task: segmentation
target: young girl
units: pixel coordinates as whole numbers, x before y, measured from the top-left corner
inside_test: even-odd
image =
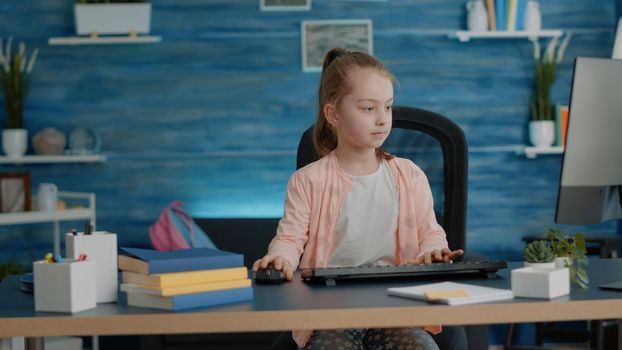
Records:
[[[394,157],[381,148],[391,129],[394,77],[379,60],[365,53],[332,48],[325,57],[320,83],[318,113],[313,135],[314,146],[321,158],[294,173],[288,184],[283,216],[266,255],[254,263],[253,271],[270,266],[282,271],[290,281],[296,268],[355,266],[368,264],[393,265],[439,261],[447,262],[462,254],[462,250],[450,251],[443,228],[436,222],[431,191],[425,174],[410,160]],[[386,348],[386,341],[392,342],[400,349],[437,349],[432,337],[419,327],[399,329],[359,329],[319,331],[293,331],[293,338],[301,349],[336,349],[342,347],[349,349]],[[439,332],[439,327],[425,327],[431,331]]]

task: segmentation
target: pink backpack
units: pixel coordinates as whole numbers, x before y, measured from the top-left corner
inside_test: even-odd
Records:
[[[180,201],[173,201],[162,212],[158,219],[153,225],[149,227],[149,236],[154,248],[159,251],[167,251],[192,248],[216,248],[214,244],[200,227],[196,224],[192,218],[183,208],[184,203]]]

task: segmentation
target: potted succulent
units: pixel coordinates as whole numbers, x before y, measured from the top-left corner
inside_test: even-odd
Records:
[[[530,107],[531,120],[529,124],[529,138],[531,143],[537,147],[547,147],[553,144],[555,136],[555,125],[550,94],[551,88],[556,79],[558,65],[562,62],[567,47],[572,36],[569,32],[560,44],[558,36],[551,39],[544,52],[542,52],[538,40],[532,40],[534,47],[534,53],[535,69],[533,86],[534,90],[531,98]]]
[[[24,126],[24,121],[23,114],[25,102],[29,89],[31,75],[38,53],[38,49],[34,49],[29,58],[27,57],[26,46],[23,42],[19,44],[18,49],[12,53],[12,37],[9,37],[5,46],[0,37],[0,64],[1,68],[0,79],[2,82],[5,101],[5,127],[2,132],[2,145],[4,152],[8,157],[15,158],[21,157],[26,152],[28,143],[28,136],[27,131]]]
[[[554,256],[553,251],[547,240],[537,240],[530,243],[525,247],[524,256],[526,267],[511,270],[511,284],[514,295],[518,297],[539,298],[544,298],[549,299],[568,294],[570,289],[569,276],[569,271],[565,268],[555,268]]]
[[[524,256],[525,266],[528,266],[542,268],[555,268],[555,257],[551,248],[546,240],[536,240],[526,245],[524,252]]]
[[[565,267],[569,269],[570,280],[583,288],[588,288],[589,279],[585,267],[588,263],[586,255],[587,252],[584,235],[578,232],[574,237],[567,236],[562,230],[550,228],[546,230],[546,236],[550,243],[552,251],[556,257],[556,266],[561,267]]]
[[[74,7],[75,28],[78,35],[87,35],[96,36],[100,34],[106,34],[129,35],[134,36],[138,34],[146,34],[150,32],[151,5],[147,0],[76,0]]]

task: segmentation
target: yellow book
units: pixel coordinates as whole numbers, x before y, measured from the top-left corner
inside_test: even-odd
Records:
[[[197,284],[186,285],[162,288],[130,284],[125,283],[121,284],[120,291],[131,293],[139,293],[160,296],[171,296],[196,293],[201,292],[214,291],[250,287],[252,283],[250,279],[246,278],[246,279]]]
[[[122,282],[125,283],[146,286],[158,287],[162,288],[194,284],[200,284],[243,279],[248,278],[248,270],[244,267],[236,267],[238,268],[215,269],[183,272],[156,274],[145,274],[127,271],[122,271]]]
[[[517,0],[508,0],[507,7],[508,5],[507,12],[507,31],[515,31],[516,29],[517,4]]]

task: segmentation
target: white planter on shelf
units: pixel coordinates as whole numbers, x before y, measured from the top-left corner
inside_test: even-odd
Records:
[[[513,292],[516,297],[537,298],[550,299],[569,294],[570,293],[569,276],[569,270],[566,268],[540,268],[531,266],[529,267],[519,268],[511,271],[511,287]]]
[[[531,121],[529,124],[529,139],[533,146],[540,147],[549,147],[553,144],[555,135],[555,125],[554,121],[550,120],[539,120],[535,121]]]
[[[5,155],[9,158],[19,158],[23,156],[26,152],[28,144],[28,134],[26,129],[4,129],[2,132],[2,147]]]
[[[150,32],[151,3],[115,3],[113,4],[74,4],[75,27],[77,35],[106,34],[115,34],[119,35],[138,34],[146,34]]]

